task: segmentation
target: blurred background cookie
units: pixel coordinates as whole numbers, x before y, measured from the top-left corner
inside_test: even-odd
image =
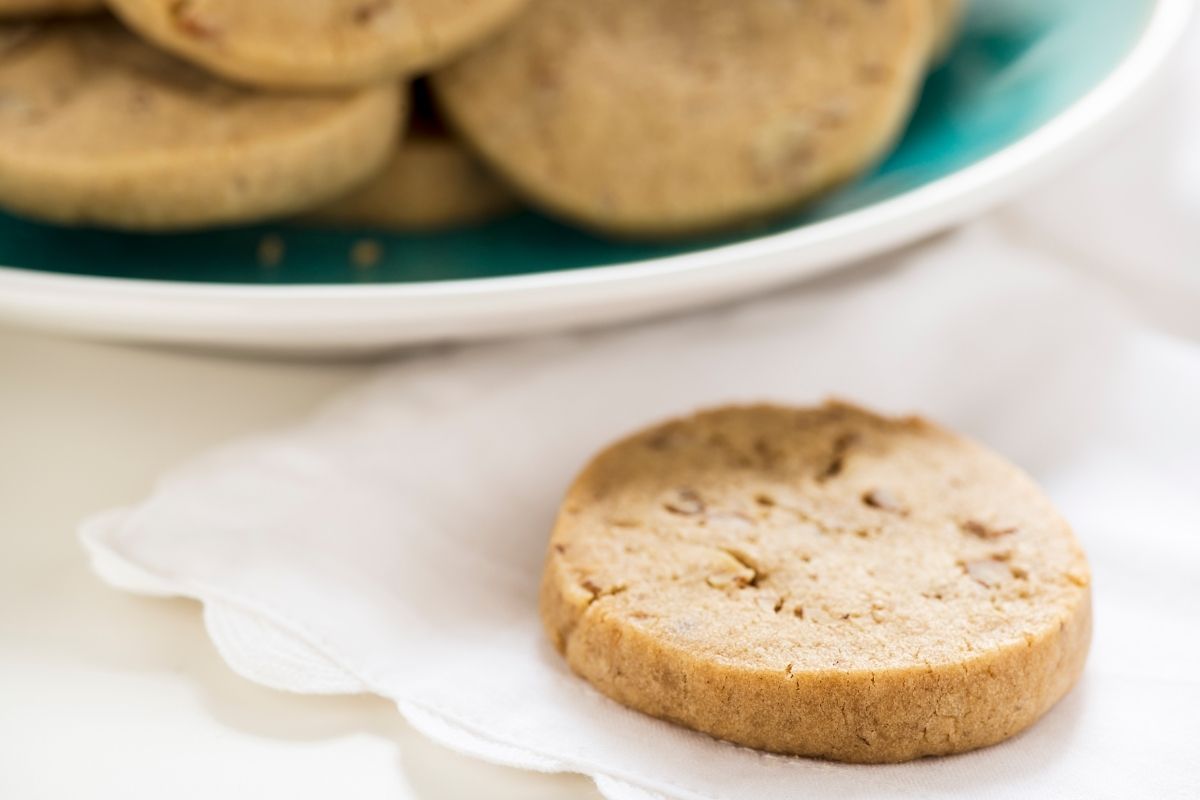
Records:
[[[231,86],[142,43],[109,18],[95,20],[45,23],[13,41],[0,55],[0,203],[18,213],[69,224],[97,224],[136,229],[168,229],[230,223],[295,212],[341,194],[377,171],[391,154],[403,100],[394,83],[338,93],[276,94]]]
[[[829,0],[795,3],[759,0],[731,3],[718,0],[541,0],[497,36],[433,76],[433,84],[444,111],[473,146],[531,200],[550,211],[592,228],[628,235],[681,234],[731,226],[789,210],[867,167],[891,145],[907,118],[928,59],[932,12],[927,0],[870,3]]]
[[[226,77],[259,85],[295,87],[345,86],[414,73],[443,62],[490,33],[516,13],[528,0],[265,0],[110,0],[110,6],[125,22],[158,45]]]
[[[515,209],[517,202],[512,192],[502,183],[445,127],[432,104],[426,82],[419,80],[413,84],[410,123],[397,145],[394,155],[381,172],[366,184],[306,217],[309,222],[342,226],[372,226],[392,230],[432,230],[479,222]]]

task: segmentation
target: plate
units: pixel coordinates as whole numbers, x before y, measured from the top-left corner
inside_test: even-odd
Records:
[[[0,275],[0,318],[94,338],[265,350],[328,351],[371,349],[434,340],[491,337],[627,320],[741,296],[842,266],[922,237],[967,218],[1030,185],[1075,156],[1127,111],[1163,65],[1185,28],[1193,0],[981,0],[970,7],[960,41],[942,66],[929,76],[914,115],[898,147],[876,169],[800,214],[771,227],[733,237],[668,244],[615,243],[587,235],[530,212],[469,229],[432,235],[313,230],[286,223],[184,234],[152,235],[58,228],[0,215]],[[265,266],[258,257],[265,236],[283,243],[282,262]],[[351,255],[365,241],[380,257],[365,267]]]

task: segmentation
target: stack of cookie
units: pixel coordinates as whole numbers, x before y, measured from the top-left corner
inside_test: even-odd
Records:
[[[599,232],[629,236],[684,235],[756,222],[786,212],[865,169],[885,153],[906,121],[927,66],[950,39],[958,0],[589,0],[254,0],[108,0],[108,14],[99,0],[0,0],[0,151],[0,205],[18,214],[56,222],[141,230],[192,229],[304,214],[304,220],[409,229],[465,224],[500,213],[521,199],[557,217]]]

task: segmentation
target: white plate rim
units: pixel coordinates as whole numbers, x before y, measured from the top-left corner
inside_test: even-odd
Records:
[[[1193,9],[1191,0],[1156,0],[1139,39],[1104,79],[1056,116],[999,151],[949,175],[888,200],[794,229],[695,252],[619,264],[498,277],[407,283],[267,285],[167,281],[63,274],[0,265],[0,319],[87,335],[159,342],[278,348],[369,347],[441,339],[474,338],[624,320],[727,298],[815,275],[852,260],[864,259],[967,219],[1081,155],[1132,110],[1132,101],[1158,74],[1180,42]]]

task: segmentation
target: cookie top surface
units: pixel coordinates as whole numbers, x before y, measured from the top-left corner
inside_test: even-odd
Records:
[[[270,86],[343,86],[414,73],[447,59],[504,23],[525,5],[525,0],[260,0],[111,0],[110,6],[130,25],[163,47],[229,78]]]
[[[234,149],[249,144],[298,135],[365,104],[393,108],[395,87],[374,87],[354,92],[272,93],[232,86],[145,44],[109,18],[0,26],[0,158],[43,158],[64,165],[77,162],[86,169],[121,160],[142,161],[159,157],[185,158],[189,151],[201,149]],[[381,124],[392,116],[381,114]]]
[[[791,207],[865,167],[889,145],[907,115],[927,59],[932,22],[928,0],[812,0],[808,2],[693,0],[540,0],[497,35],[434,75],[434,86],[449,117],[479,151],[535,202],[585,225],[632,234],[680,233],[727,225]]]
[[[1011,647],[1058,630],[1087,601],[1089,569],[1073,534],[1040,490],[1018,469],[980,446],[917,418],[890,419],[834,402],[813,410],[760,406],[722,408],[658,426],[621,441],[600,454],[570,487],[552,537],[545,579],[572,610],[542,608],[554,636],[570,637],[572,626],[596,615],[698,660],[746,671],[808,673],[927,669],[960,663],[993,649]]]

